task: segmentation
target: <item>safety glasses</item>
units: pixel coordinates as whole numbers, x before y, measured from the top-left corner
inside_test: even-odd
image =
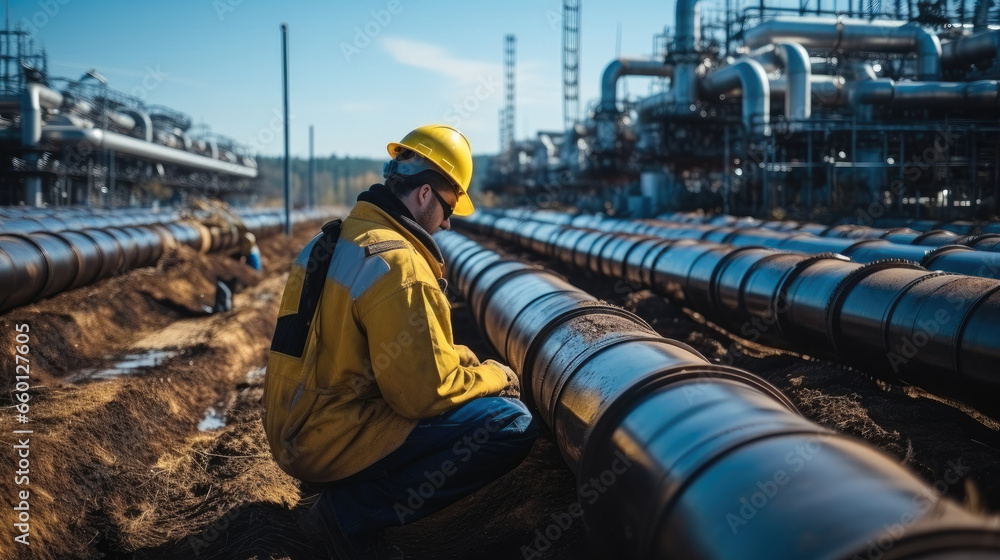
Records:
[[[431,186],[431,191],[437,199],[441,205],[443,212],[443,220],[447,220],[451,216],[454,211],[454,208],[448,204],[442,196]]]

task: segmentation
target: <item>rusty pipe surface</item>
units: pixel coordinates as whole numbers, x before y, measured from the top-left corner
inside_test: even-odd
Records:
[[[159,222],[143,225],[126,218],[111,214],[104,217],[105,222],[84,220],[78,223],[86,227],[77,231],[66,230],[64,221],[48,216],[19,221],[15,229],[8,229],[7,219],[0,219],[0,312],[41,299],[137,268],[154,265],[167,248],[176,245],[186,245],[202,252],[228,250],[238,245],[239,239],[235,229],[203,225],[192,221]],[[248,230],[259,239],[281,232],[282,218],[278,213],[267,211],[243,211],[242,219]],[[321,218],[317,212],[297,212],[292,218],[298,221]]]
[[[485,234],[519,244],[582,269],[616,278],[625,278],[677,301],[742,337],[799,352],[843,362],[892,382],[916,385],[938,395],[963,401],[990,415],[1000,416],[1000,376],[995,365],[1000,361],[1000,348],[994,330],[1000,322],[1000,280],[930,271],[913,262],[900,259],[882,259],[862,264],[835,253],[804,254],[751,245],[739,247],[704,240],[697,236],[668,240],[647,235],[649,224],[628,222],[618,231],[597,230],[531,220],[531,212],[515,212],[516,218],[484,213],[462,222]]]
[[[435,235],[448,265],[450,283],[465,299],[476,323],[487,339],[521,376],[522,396],[551,429],[564,459],[577,477],[581,511],[598,557],[641,559],[677,558],[682,559],[774,558],[830,560],[868,556],[874,546],[880,558],[1000,557],[1000,537],[995,522],[965,511],[889,457],[859,441],[831,431],[801,417],[782,393],[760,378],[737,368],[711,363],[689,346],[658,336],[645,322],[628,312],[599,301],[548,271],[504,258],[454,231]],[[535,223],[533,241],[543,246],[562,236],[558,225]],[[581,241],[578,231],[563,230]]]

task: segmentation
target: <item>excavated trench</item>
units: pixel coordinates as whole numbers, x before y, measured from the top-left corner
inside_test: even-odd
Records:
[[[7,523],[0,528],[0,556],[15,558],[318,558],[295,522],[317,493],[284,474],[271,461],[260,424],[262,376],[278,301],[291,260],[321,224],[299,227],[293,240],[277,236],[261,241],[265,270],[260,277],[225,255],[204,255],[182,248],[162,257],[156,267],[137,270],[0,315],[0,378],[5,387],[13,388],[15,325],[30,325],[31,389],[29,424],[31,435],[31,548],[10,548],[17,530]],[[849,373],[841,366],[739,339],[665,299],[620,281],[608,281],[477,237],[492,249],[550,268],[596,296],[638,314],[660,334],[691,345],[713,362],[727,363],[756,373],[782,389],[808,418],[868,441],[903,461],[939,490],[974,507],[994,512],[1000,505],[1000,442],[996,423],[915,392]],[[435,516],[388,532],[410,558],[591,558],[583,522],[575,514],[576,484],[548,433],[543,433],[526,461],[513,472]],[[455,301],[453,315],[456,341],[470,346],[483,359],[495,356],[477,331],[463,301]],[[203,310],[214,302],[214,281],[219,277],[239,279],[233,312],[211,315]],[[11,392],[1,392],[4,426],[15,426]],[[13,497],[18,489],[12,477],[0,477],[0,494]],[[14,446],[14,434],[5,429],[0,444]],[[4,454],[4,469],[16,469],[12,454]]]

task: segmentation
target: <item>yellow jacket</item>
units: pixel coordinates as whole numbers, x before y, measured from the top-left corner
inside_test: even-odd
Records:
[[[420,419],[435,416],[478,397],[497,395],[508,384],[505,372],[494,364],[480,364],[470,350],[453,342],[449,304],[437,280],[442,277],[441,265],[419,239],[376,205],[359,201],[344,222],[313,321],[308,327],[300,357],[276,351],[273,345],[266,372],[263,402],[265,406],[264,425],[273,456],[285,473],[314,483],[333,481],[355,474],[398,448]],[[296,314],[311,250],[322,234],[309,242],[291,269],[279,309],[279,331],[282,317]]]

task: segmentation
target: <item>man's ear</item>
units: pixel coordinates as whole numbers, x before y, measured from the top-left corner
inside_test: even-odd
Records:
[[[433,197],[433,194],[429,191],[433,188],[427,182],[418,188],[418,203],[423,204],[430,202],[429,199]]]

